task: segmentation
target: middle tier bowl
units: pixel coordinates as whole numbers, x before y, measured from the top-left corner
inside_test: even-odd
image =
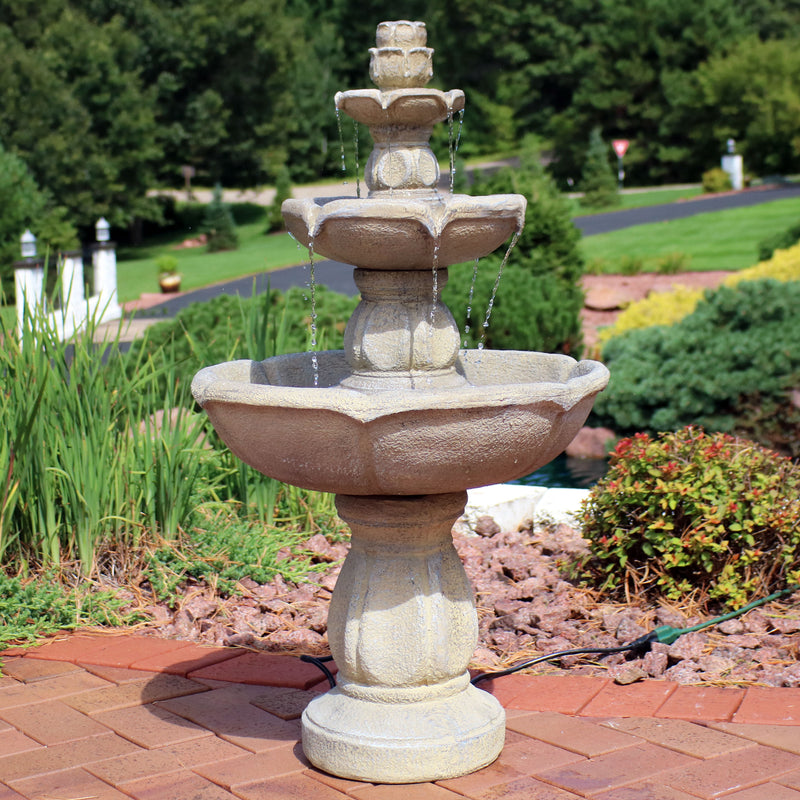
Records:
[[[338,385],[350,372],[341,350],[317,353],[318,370],[315,374],[310,354],[290,354],[260,362],[241,360],[204,368],[194,377],[192,393],[207,412],[218,434],[238,457],[266,475],[305,488],[351,495],[406,495],[447,493],[520,478],[549,462],[568,445],[588,416],[594,396],[606,386],[609,371],[598,361],[576,361],[568,356],[522,351],[461,351],[456,367],[467,383],[443,390],[364,393]]]
[[[362,268],[388,270],[430,270],[432,266],[444,267],[482,257],[494,251],[523,225],[526,201],[521,195],[496,195],[477,197],[466,195],[433,194],[424,198],[405,196],[399,192],[385,196],[365,198],[319,198],[312,200],[286,200],[281,207],[288,230],[296,240],[318,255]]]

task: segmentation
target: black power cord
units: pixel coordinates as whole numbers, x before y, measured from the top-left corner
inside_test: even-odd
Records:
[[[554,661],[566,656],[585,655],[598,655],[605,656],[623,652],[642,653],[649,651],[652,644],[657,642],[671,644],[684,634],[701,630],[724,621],[740,616],[750,610],[771,601],[792,593],[800,589],[800,585],[794,585],[778,591],[758,600],[753,601],[739,609],[687,628],[676,628],[669,626],[659,626],[643,636],[627,644],[615,647],[599,648],[579,648],[555,652],[521,662],[501,671],[476,674],[470,681],[474,686],[483,681],[503,677],[543,662]],[[333,660],[333,656],[318,657],[302,655],[300,660],[316,665],[325,675],[332,689],[336,686],[335,676],[324,664]]]

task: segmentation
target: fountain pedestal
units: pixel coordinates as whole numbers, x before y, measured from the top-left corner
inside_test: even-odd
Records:
[[[505,713],[495,698],[471,685],[467,667],[479,635],[472,589],[452,542],[451,528],[466,506],[466,491],[447,494],[398,497],[336,495],[337,509],[352,530],[352,546],[337,582],[328,618],[328,639],[338,668],[337,687],[312,701],[302,717],[304,751],[313,765],[342,777],[390,783],[421,782],[455,777],[486,766],[497,757],[503,745]]]

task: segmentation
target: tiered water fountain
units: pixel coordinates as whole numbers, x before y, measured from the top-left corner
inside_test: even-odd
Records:
[[[238,457],[270,477],[306,488],[336,493],[337,510],[352,530],[352,545],[331,600],[327,633],[338,670],[337,687],[311,701],[302,718],[303,748],[312,764],[342,777],[382,782],[418,782],[458,776],[487,765],[498,756],[504,741],[504,711],[491,695],[470,685],[467,667],[477,642],[477,619],[471,587],[452,544],[451,527],[466,506],[466,489],[516,479],[546,464],[566,447],[589,413],[594,395],[605,387],[609,374],[601,364],[552,354],[459,349],[459,330],[439,295],[450,265],[490,253],[522,227],[527,201],[520,195],[472,197],[438,192],[439,168],[428,143],[433,126],[463,108],[464,94],[423,88],[433,74],[424,23],[402,21],[379,24],[376,48],[372,48],[371,75],[378,88],[337,94],[337,108],[370,128],[375,144],[365,174],[369,197],[284,202],[283,213],[292,235],[315,253],[353,265],[362,300],[346,327],[344,350],[279,356],[262,362],[234,361],[200,370],[192,390],[224,441]]]

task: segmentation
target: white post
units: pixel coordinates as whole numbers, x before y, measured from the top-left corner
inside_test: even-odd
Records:
[[[118,302],[116,261],[115,244],[109,240],[109,223],[102,217],[96,224],[97,242],[93,249],[93,258],[94,280],[93,284],[97,314],[96,319],[97,323],[118,319],[122,316],[122,310]]]
[[[728,138],[727,145],[728,154],[722,156],[721,164],[722,168],[730,177],[732,188],[737,191],[743,189],[743,160],[741,155],[735,154],[735,141]]]
[[[87,305],[85,298],[84,283],[83,260],[81,251],[72,251],[64,253],[60,269],[62,298],[62,306],[56,317],[56,324],[60,327],[63,338],[68,338],[85,326],[88,314]]]
[[[23,260],[15,263],[15,288],[18,334],[21,342],[24,328],[24,320],[26,316],[32,317],[37,311],[43,307],[44,299],[44,269],[42,260],[36,260],[36,238],[28,228],[22,235],[20,239]]]

